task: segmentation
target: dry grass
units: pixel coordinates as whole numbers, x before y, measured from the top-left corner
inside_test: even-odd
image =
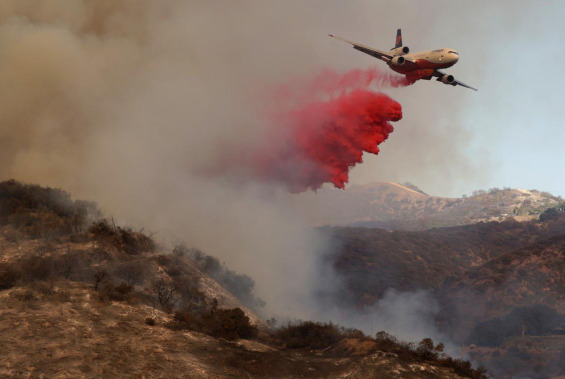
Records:
[[[0,377],[13,378],[25,377],[120,378],[173,378],[177,377],[204,378],[265,378],[298,378],[340,377],[359,378],[372,366],[379,372],[387,373],[387,378],[421,378],[422,373],[431,378],[460,378],[447,369],[421,364],[417,367],[392,356],[387,357],[377,352],[362,357],[349,355],[339,358],[305,350],[279,350],[255,341],[230,342],[189,331],[174,331],[162,326],[170,320],[167,314],[144,305],[132,305],[120,302],[99,302],[95,292],[87,285],[62,280],[51,288],[39,287],[21,288],[0,292],[0,333],[3,337],[0,341]],[[146,318],[154,319],[155,326],[147,324]],[[364,362],[364,357],[373,357]]]
[[[415,361],[413,357],[373,350],[358,355],[347,351],[332,351],[331,347],[344,337],[343,330],[333,335],[334,325],[296,349],[283,349],[279,340],[273,347],[256,340],[237,339],[253,337],[264,324],[232,294],[252,294],[253,280],[220,267],[221,281],[229,284],[231,294],[184,254],[164,255],[148,235],[103,220],[86,227],[92,204],[74,201],[63,191],[12,182],[0,183],[0,347],[0,377],[124,377],[203,377],[250,377],[311,378],[366,377],[365,372],[379,373],[379,377],[402,378],[459,378],[448,368],[442,368],[433,362]],[[161,311],[175,309],[183,309],[176,316]],[[186,327],[170,329],[164,326],[176,323]],[[202,330],[215,338],[188,329]],[[319,344],[322,336],[331,336]]]

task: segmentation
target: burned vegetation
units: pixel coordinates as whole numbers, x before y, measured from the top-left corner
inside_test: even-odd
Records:
[[[208,255],[197,249],[189,249],[182,245],[178,245],[172,252],[177,255],[188,256],[198,266],[200,270],[216,280],[220,285],[228,290],[235,296],[245,305],[251,309],[258,310],[265,306],[265,302],[254,295],[253,291],[255,284],[252,278],[244,274],[239,274],[229,269],[216,258]]]
[[[95,203],[77,200],[73,201],[68,193],[59,189],[46,188],[38,186],[23,184],[13,180],[0,182],[0,225],[5,228],[4,233],[8,240],[15,241],[19,239],[40,239],[55,240],[61,237],[82,232],[92,219],[102,217],[97,209]]]
[[[7,294],[9,301],[4,306],[18,304],[32,314],[53,304],[74,309],[69,315],[84,310],[86,305],[96,307],[94,322],[110,315],[113,309],[140,315],[135,327],[138,334],[148,328],[184,338],[187,331],[200,333],[218,341],[224,350],[217,357],[228,370],[253,377],[285,375],[304,377],[332,376],[342,372],[372,368],[363,359],[369,356],[379,357],[375,373],[399,363],[411,371],[416,363],[434,370],[444,368],[458,377],[485,378],[484,371],[473,369],[469,362],[452,359],[443,353],[442,345],[425,340],[418,344],[404,343],[385,333],[367,337],[359,330],[343,328],[333,324],[304,321],[290,323],[277,328],[274,321],[265,324],[249,309],[260,309],[265,303],[254,295],[254,282],[249,276],[231,271],[217,259],[198,250],[179,245],[169,251],[143,231],[117,225],[113,220],[102,218],[94,203],[72,200],[69,194],[60,190],[22,184],[14,181],[0,183],[0,296]],[[246,340],[260,347],[261,352],[243,349],[237,340]],[[338,358],[346,363],[339,369],[327,364]],[[131,322],[119,322],[127,331]],[[265,364],[249,366],[246,362],[260,362]],[[351,377],[365,377],[358,373]]]
[[[167,249],[158,246],[151,236],[131,228],[116,225],[113,219],[104,219],[94,203],[72,200],[69,194],[61,190],[24,184],[12,180],[0,183],[0,226],[6,244],[0,265],[0,290],[5,290],[18,286],[32,286],[38,282],[51,283],[69,281],[88,284],[95,293],[98,300],[104,302],[118,301],[133,304],[146,304],[172,314],[170,326],[176,322],[178,327],[231,338],[247,337],[253,335],[257,328],[252,326],[243,310],[237,307],[222,309],[215,297],[205,294],[201,289],[200,281],[206,272],[184,252],[191,249],[176,247],[172,254],[162,252]],[[221,266],[216,258],[206,256],[209,261],[218,263],[211,276],[217,278],[220,285],[227,283],[228,291],[246,300],[253,299],[255,305],[260,303],[252,295],[254,283],[248,276],[237,274]],[[247,332],[230,333],[234,321],[239,329]],[[11,250],[20,251],[25,250],[25,254],[6,254]]]

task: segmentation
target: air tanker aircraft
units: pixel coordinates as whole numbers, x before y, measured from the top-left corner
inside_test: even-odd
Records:
[[[459,57],[458,53],[454,49],[445,48],[409,54],[409,47],[403,45],[402,40],[401,29],[397,29],[396,45],[388,53],[332,35],[329,36],[353,45],[355,49],[386,62],[392,70],[406,76],[408,80],[413,81],[421,79],[429,80],[433,77],[445,84],[454,86],[459,85],[477,91],[477,89],[455,79],[453,75],[449,75],[439,70],[439,69],[451,67],[458,61]]]

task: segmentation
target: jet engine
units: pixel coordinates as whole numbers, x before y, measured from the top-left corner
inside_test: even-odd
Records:
[[[439,79],[438,80],[445,84],[451,85],[455,85],[454,80],[455,82],[454,76],[452,75],[445,74]]]
[[[396,56],[392,59],[391,63],[392,65],[397,66],[402,66],[405,62],[405,58],[401,56]]]
[[[403,46],[393,49],[390,51],[391,55],[398,56],[406,54],[408,54],[410,50],[409,47],[405,46]]]

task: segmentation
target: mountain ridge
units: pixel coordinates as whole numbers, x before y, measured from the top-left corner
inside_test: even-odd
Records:
[[[433,196],[425,193],[412,184],[401,184],[393,182],[377,182],[361,185],[353,185],[344,191],[326,188],[319,191],[312,201],[319,205],[317,209],[319,214],[314,222],[319,226],[327,225],[334,226],[355,226],[396,230],[423,230],[435,227],[461,226],[479,222],[498,221],[509,219],[524,221],[535,219],[545,210],[563,203],[563,198],[542,191],[517,189],[492,189],[488,191],[475,191],[473,195],[455,198]]]

